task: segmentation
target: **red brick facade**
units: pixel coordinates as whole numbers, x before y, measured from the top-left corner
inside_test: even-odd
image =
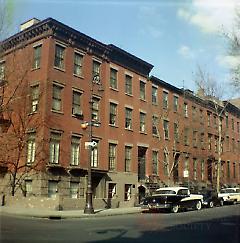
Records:
[[[66,198],[73,193],[78,198],[84,198],[86,186],[86,173],[89,160],[89,150],[85,148],[85,142],[89,142],[89,126],[85,130],[80,126],[84,121],[91,122],[90,105],[93,101],[94,118],[101,126],[92,126],[92,137],[98,144],[92,155],[97,159],[92,172],[92,181],[95,198],[113,198],[118,204],[127,201],[133,202],[153,188],[168,184],[186,184],[191,187],[214,186],[216,182],[216,174],[215,167],[218,156],[215,147],[218,135],[217,126],[215,122],[215,111],[210,100],[198,96],[187,90],[179,89],[155,77],[149,75],[152,65],[112,45],[105,45],[52,19],[46,19],[26,29],[3,42],[5,54],[0,61],[5,61],[6,68],[11,56],[19,52],[30,53],[31,61],[35,47],[40,46],[40,65],[36,68],[29,70],[26,81],[30,87],[38,86],[40,91],[37,111],[30,114],[41,121],[36,129],[36,147],[39,140],[45,141],[45,162],[41,164],[41,169],[37,178],[31,175],[27,178],[32,182],[31,187],[32,193],[44,196],[52,196],[48,181],[57,182],[51,184],[55,191]],[[240,109],[229,103],[223,113],[222,119],[223,152],[221,156],[221,186],[240,184]],[[100,63],[100,83],[93,81],[93,61]],[[76,104],[81,119],[73,113],[74,91],[76,96]],[[72,158],[71,154],[78,155],[77,164],[71,165]],[[126,91],[126,79],[132,81]],[[81,70],[78,74],[74,74],[74,69]],[[228,117],[228,127],[226,127],[226,113]],[[29,126],[34,130],[34,122]],[[225,142],[228,136],[230,145]],[[77,145],[74,153],[74,140]],[[74,185],[78,190],[74,193]]]

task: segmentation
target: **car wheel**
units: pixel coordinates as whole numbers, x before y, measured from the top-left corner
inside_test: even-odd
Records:
[[[202,208],[202,204],[201,201],[197,201],[195,205],[196,210],[200,210]]]
[[[224,201],[222,200],[220,200],[220,206],[223,206],[224,205]]]
[[[173,213],[177,213],[179,210],[179,206],[178,205],[174,205],[171,209],[171,210]]]
[[[214,205],[213,201],[210,201],[209,204],[209,208],[213,208],[214,206]]]
[[[233,202],[233,205],[236,205],[237,203],[237,201],[235,199]]]

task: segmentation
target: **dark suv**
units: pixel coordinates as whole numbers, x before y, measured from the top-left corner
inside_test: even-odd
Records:
[[[216,191],[212,189],[205,189],[199,192],[201,193],[199,194],[203,195],[203,203],[202,201],[203,206],[211,208],[215,206],[223,206],[223,199],[219,197],[218,196],[217,191]]]

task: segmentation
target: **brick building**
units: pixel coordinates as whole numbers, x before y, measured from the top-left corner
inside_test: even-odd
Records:
[[[34,19],[23,24],[20,32],[2,42],[3,55],[0,60],[0,68],[2,80],[1,90],[5,86],[5,93],[10,94],[20,79],[22,88],[18,88],[10,109],[6,109],[1,116],[2,122],[11,119],[12,124],[20,124],[22,120],[28,121],[25,126],[25,145],[22,149],[19,163],[30,167],[37,164],[35,168],[26,172],[26,167],[19,168],[18,174],[22,175],[22,182],[16,186],[16,194],[31,196],[55,198],[60,195],[67,208],[82,207],[84,202],[88,164],[91,159],[92,177],[92,186],[95,205],[110,202],[112,207],[132,205],[144,195],[157,187],[169,184],[179,184],[191,187],[214,186],[216,182],[216,162],[218,158],[218,121],[214,107],[214,101],[208,97],[199,96],[188,90],[178,88],[156,77],[149,75],[153,66],[145,61],[111,44],[107,45],[89,37],[53,19],[49,18],[42,21]],[[240,185],[240,109],[230,103],[221,102],[217,107],[226,107],[221,117],[222,128],[220,185]],[[1,189],[5,194],[9,189],[9,171],[12,167],[7,164],[1,156]],[[95,143],[90,156],[86,142],[89,142],[90,136]],[[11,124],[6,134],[2,132],[2,138],[15,130]],[[24,120],[15,114],[16,110],[27,115]]]

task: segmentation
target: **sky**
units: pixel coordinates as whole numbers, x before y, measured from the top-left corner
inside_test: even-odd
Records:
[[[13,0],[15,3],[15,8],[13,26],[13,33],[18,32],[20,24],[31,18],[35,17],[41,20],[51,17],[93,38],[106,44],[113,44],[154,65],[154,67],[150,74],[155,76],[179,88],[187,88],[195,91],[194,75],[198,65],[207,72],[220,83],[224,84],[229,81],[229,67],[236,65],[239,61],[228,54],[227,42],[223,35],[232,31],[234,27],[234,17],[237,6],[240,6],[240,0]]]

